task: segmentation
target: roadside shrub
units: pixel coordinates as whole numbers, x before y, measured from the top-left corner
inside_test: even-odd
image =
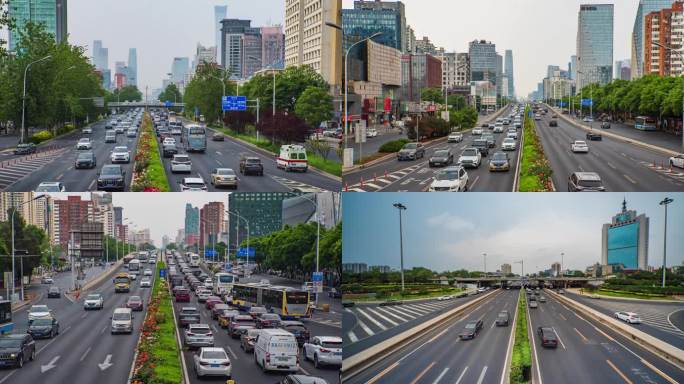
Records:
[[[399,151],[405,144],[410,142],[410,140],[406,139],[398,139],[400,140],[390,141],[385,143],[379,148],[379,152],[384,153],[394,153]]]
[[[49,140],[53,137],[51,133],[47,130],[43,130],[38,132],[31,136],[28,140],[30,143],[37,144]]]

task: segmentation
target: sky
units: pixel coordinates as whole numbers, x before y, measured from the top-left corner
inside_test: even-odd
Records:
[[[586,0],[404,0],[407,23],[413,27],[417,40],[427,35],[437,47],[443,47],[448,51],[467,52],[469,41],[484,39],[495,43],[498,53],[503,56],[506,49],[513,49],[514,79],[517,95],[526,97],[545,76],[548,65],[558,65],[566,70],[571,55],[575,55],[578,15],[580,4],[601,3],[614,3],[614,61],[631,57],[631,34],[639,0],[594,1]],[[343,8],[353,8],[353,0],[343,0]]]
[[[503,263],[512,264],[514,273],[520,273],[520,265],[513,262],[524,260],[525,273],[549,269],[552,263],[561,261],[560,253],[564,253],[564,268],[583,270],[601,259],[601,227],[621,210],[622,200],[626,197],[628,209],[635,209],[638,214],[644,213],[650,218],[649,265],[662,265],[664,208],[658,204],[667,195],[675,200],[668,208],[668,266],[681,265],[684,260],[684,238],[681,234],[684,227],[684,193],[663,194],[659,193],[541,194],[485,193],[465,194],[392,193],[353,194],[346,192],[343,196],[343,262],[363,262],[369,265],[387,265],[399,269],[400,262],[399,241],[399,214],[393,203],[401,202],[408,208],[403,213],[404,252],[404,267],[408,269],[421,266],[437,271],[464,269],[482,271],[484,267],[482,253],[487,253],[487,271],[497,271]]]

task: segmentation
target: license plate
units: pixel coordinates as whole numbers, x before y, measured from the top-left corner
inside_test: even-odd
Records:
[[[278,361],[282,361],[285,362],[290,360],[290,358],[288,357],[278,357]]]
[[[218,364],[211,364],[210,366],[213,368],[219,368],[220,365]]]
[[[342,356],[342,352],[335,352],[334,355],[337,356]]]

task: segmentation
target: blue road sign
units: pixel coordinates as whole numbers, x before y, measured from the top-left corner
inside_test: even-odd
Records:
[[[563,101],[561,101],[560,104],[561,107],[564,107],[568,105],[568,103]]]
[[[593,104],[593,99],[582,99],[581,104],[583,106],[592,106]]]
[[[255,255],[255,249],[251,247],[246,248],[242,247],[240,248],[239,248],[237,253],[237,257],[245,257],[249,256],[250,257],[254,257]]]
[[[160,278],[165,278],[166,274],[166,269],[163,268],[159,270],[159,274]]]
[[[229,263],[225,263],[224,268],[225,271],[232,271],[233,266],[232,263],[228,262]]]
[[[247,111],[247,101],[246,96],[224,96],[222,99],[222,111]]]
[[[323,279],[323,273],[321,272],[313,272],[312,279],[312,281],[316,282],[317,281],[322,281]]]
[[[214,257],[218,256],[218,252],[216,250],[210,249],[206,249],[205,252],[205,256],[208,257],[214,258]]]
[[[173,102],[169,101],[165,101],[165,107],[171,107],[173,106]]]
[[[530,110],[528,113],[528,117],[531,118],[533,117],[533,112]]]

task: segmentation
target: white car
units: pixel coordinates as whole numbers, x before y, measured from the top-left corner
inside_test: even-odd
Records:
[[[366,131],[366,137],[369,138],[377,137],[378,135],[377,129],[373,128],[368,128]]]
[[[143,273],[144,276],[152,276],[152,270],[150,269],[145,269]]]
[[[476,148],[466,148],[462,153],[458,160],[458,164],[465,167],[479,168],[482,158],[481,152]]]
[[[585,122],[593,122],[593,118],[589,117],[584,117],[583,120]]]
[[[304,360],[313,360],[315,368],[319,368],[322,364],[329,365],[342,365],[342,338],[335,336],[315,336],[308,342],[303,345]]]
[[[187,173],[191,172],[192,167],[192,163],[190,157],[184,154],[177,154],[172,157],[171,163],[171,173],[182,172],[187,172]]]
[[[504,130],[503,126],[497,126],[493,129],[493,133],[503,133]]]
[[[517,132],[513,132],[509,131],[506,136],[506,138],[508,138],[512,139],[517,140],[518,136]]]
[[[450,300],[454,298],[452,295],[447,295],[443,296],[437,297],[437,300],[440,301],[445,301]]]
[[[588,145],[585,141],[577,140],[571,144],[571,148],[573,153],[588,153],[589,151]]]
[[[130,163],[130,153],[127,147],[125,146],[116,146],[112,151],[110,158],[112,163]]]
[[[103,309],[103,304],[104,302],[102,294],[96,293],[91,294],[87,295],[84,301],[84,308],[85,310],[92,309]]]
[[[168,138],[165,138],[162,145],[167,145],[171,144],[175,145],[176,144],[176,140],[175,139],[171,137],[166,137]]]
[[[211,291],[210,291],[206,289],[202,289],[202,290],[196,292],[197,300],[200,302],[205,302],[209,296],[210,297],[212,295]]]
[[[674,156],[669,158],[669,163],[671,167],[675,167],[684,168],[684,154],[679,154],[681,155]]]
[[[504,151],[513,151],[517,149],[517,144],[515,139],[513,138],[507,137],[507,138],[503,140],[501,149]]]
[[[85,134],[92,134],[93,132],[92,128],[88,126],[89,127],[85,127],[82,129],[82,133]]]
[[[541,120],[541,116],[540,114],[536,114],[534,119],[536,120],[534,121],[538,121]]]
[[[76,149],[79,150],[91,150],[92,148],[92,143],[90,139],[88,138],[81,138],[78,142],[76,146]]]
[[[150,288],[151,286],[151,281],[150,277],[146,276],[142,278],[140,282],[140,286],[141,288],[144,287]]]
[[[472,135],[481,135],[483,134],[483,130],[480,128],[475,128],[473,129],[472,130]]]
[[[47,305],[32,305],[28,313],[28,320],[29,322],[36,319],[48,318],[52,318],[52,312]]]
[[[132,280],[136,280],[137,278],[137,274],[135,273],[129,273],[129,278]]]
[[[193,355],[195,372],[197,377],[212,376],[221,376],[231,379],[232,365],[230,359],[224,349],[220,347],[201,347],[199,353]]]
[[[642,322],[638,314],[637,314],[633,312],[627,312],[622,311],[618,312],[615,312],[614,316],[618,319],[626,322],[632,324],[639,324]]]
[[[201,177],[185,177],[180,184],[181,192],[206,192],[207,188],[206,184]]]
[[[35,192],[66,192],[66,189],[63,183],[59,182],[54,182],[48,181],[46,182],[41,182],[36,189]]]
[[[463,141],[463,136],[461,133],[457,133],[455,132],[450,134],[449,135],[447,141],[447,142],[451,143],[454,142],[458,143]]]
[[[443,169],[438,172],[427,190],[430,192],[460,192],[467,191],[468,187],[468,175],[463,166],[452,166]]]

